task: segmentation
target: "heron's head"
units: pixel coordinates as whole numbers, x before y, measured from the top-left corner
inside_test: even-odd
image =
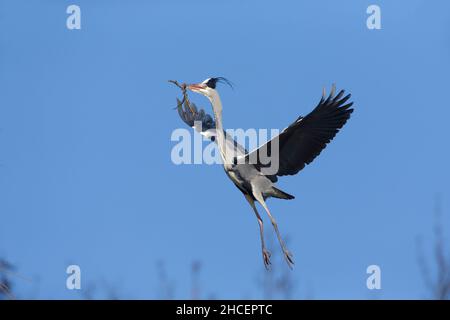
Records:
[[[216,88],[217,83],[221,83],[222,82],[227,84],[231,86],[232,87],[231,83],[226,79],[222,77],[214,77],[206,79],[202,82],[201,83],[188,85],[188,89],[194,92],[199,93],[211,99],[216,93],[217,93]]]

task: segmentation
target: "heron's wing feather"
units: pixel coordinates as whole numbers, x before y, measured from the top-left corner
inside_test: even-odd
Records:
[[[177,98],[177,107],[180,118],[189,126],[193,128],[198,132],[204,136],[217,143],[216,140],[216,125],[213,117],[205,112],[204,109],[198,109],[194,103],[190,102],[189,105],[186,101],[183,103]],[[234,151],[237,156],[243,156],[249,152],[232,137],[224,131],[225,141],[225,145],[226,151],[232,152]]]
[[[306,164],[310,164],[321,152],[348,120],[353,111],[351,102],[346,103],[352,95],[349,94],[344,97],[344,92],[342,89],[335,97],[335,89],[334,85],[329,96],[325,100],[325,90],[320,101],[314,110],[305,117],[300,117],[276,137],[252,152],[246,155],[246,162],[249,159],[256,161],[256,165],[261,168],[271,164],[263,164],[259,155],[272,156],[274,150],[272,150],[276,145],[275,141],[278,142],[279,156],[278,160],[279,164],[276,176],[294,175],[304,168]]]

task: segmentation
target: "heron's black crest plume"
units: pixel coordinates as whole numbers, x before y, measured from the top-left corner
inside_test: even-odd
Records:
[[[227,79],[223,77],[211,77],[206,84],[209,87],[215,90],[217,82],[218,83],[224,83],[228,85],[233,89],[233,84]]]

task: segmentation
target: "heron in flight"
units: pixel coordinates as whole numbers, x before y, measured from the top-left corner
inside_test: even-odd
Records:
[[[277,188],[275,184],[280,176],[296,174],[315,159],[345,124],[353,111],[351,102],[347,102],[351,95],[345,95],[342,89],[336,96],[334,84],[328,98],[324,89],[320,103],[305,117],[300,116],[277,136],[250,153],[223,130],[222,119],[222,104],[217,88],[218,83],[231,83],[223,77],[212,77],[200,83],[187,85],[187,89],[193,92],[198,93],[208,98],[212,106],[214,119],[202,109],[198,110],[194,104],[184,102],[184,108],[182,102],[178,101],[178,112],[184,122],[217,143],[225,172],[235,185],[243,194],[255,213],[259,226],[263,261],[265,267],[269,269],[271,253],[265,247],[263,221],[254,203],[259,202],[269,216],[288,266],[292,268],[294,262],[292,253],[288,249],[281,235],[276,221],[266,203],[266,199],[270,197],[289,200],[295,197]],[[272,160],[276,158],[278,164],[274,170],[267,170],[270,164],[264,159],[268,154]]]

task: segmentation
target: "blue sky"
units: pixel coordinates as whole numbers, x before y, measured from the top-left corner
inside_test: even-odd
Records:
[[[107,281],[125,298],[158,298],[157,261],[164,261],[177,298],[189,298],[191,289],[190,264],[197,260],[202,261],[201,281],[202,295],[223,298],[263,297],[256,280],[263,274],[257,223],[250,207],[219,166],[195,165],[174,166],[170,158],[172,130],[184,126],[173,109],[178,92],[167,80],[200,81],[210,76],[225,76],[235,83],[235,91],[221,86],[225,128],[283,128],[301,114],[309,113],[320,98],[322,88],[334,83],[352,93],[356,108],[351,121],[315,162],[296,176],[280,179],[279,187],[297,197],[294,201],[269,200],[268,204],[278,221],[282,233],[289,236],[296,263],[292,276],[296,285],[295,298],[303,298],[310,293],[315,298],[420,298],[427,295],[417,263],[415,239],[421,234],[430,248],[434,201],[438,193],[441,197],[446,227],[450,221],[448,201],[450,153],[447,144],[449,111],[447,97],[450,66],[450,4],[446,1],[277,1],[50,1],[0,1],[0,254],[17,266],[19,273],[33,280],[14,279],[18,297],[78,299],[83,294],[65,289],[65,268],[70,264],[81,265],[83,287]],[[366,288],[366,268],[375,263],[382,269],[382,289],[376,293]],[[366,7],[377,3],[382,9],[382,30],[366,29]],[[66,7],[72,3],[82,7],[81,30],[66,29]],[[209,110],[207,99],[192,96],[193,101]],[[275,264],[284,267],[279,255]]]

